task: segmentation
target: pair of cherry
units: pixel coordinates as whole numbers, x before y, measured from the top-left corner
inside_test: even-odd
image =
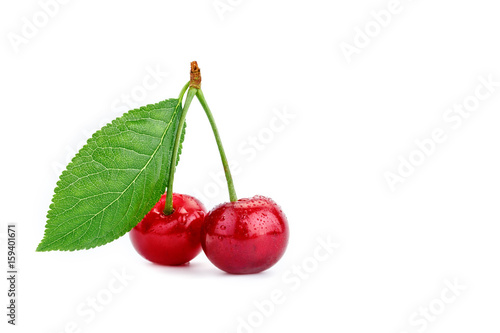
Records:
[[[197,62],[191,62],[191,80],[182,90],[179,98],[180,102],[185,92],[189,88],[175,140],[167,192],[137,226],[130,231],[130,238],[136,250],[145,258],[155,263],[165,265],[181,265],[187,263],[199,254],[202,249],[212,263],[223,271],[234,274],[245,274],[258,273],[271,267],[281,258],[285,251],[288,242],[289,232],[287,220],[283,212],[273,200],[262,196],[257,196],[247,199],[237,199],[227,160],[214,119],[201,90],[201,77]],[[196,95],[204,109],[211,124],[221,157],[228,185],[230,201],[216,207],[208,213],[202,203],[195,198],[187,195],[173,193],[172,188],[178,150],[186,114],[191,102]]]
[[[192,196],[173,193],[174,212],[166,216],[163,211],[165,204],[166,195],[162,196],[160,200],[138,225],[131,230],[130,237],[135,249],[145,258],[155,263],[165,265],[181,265],[187,263],[199,254],[202,249],[212,263],[223,271],[234,274],[245,274],[258,273],[271,267],[281,258],[285,251],[289,235],[287,219],[277,204],[269,198],[261,196],[224,203],[218,206],[208,213],[202,203]]]

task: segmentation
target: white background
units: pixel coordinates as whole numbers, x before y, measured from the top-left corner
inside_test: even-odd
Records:
[[[390,8],[390,1],[306,1],[220,0],[231,9],[219,14],[212,1],[67,1],[44,23],[39,1],[3,1],[0,7],[1,177],[1,253],[6,260],[5,231],[8,222],[18,223],[19,296],[18,327],[6,325],[6,281],[1,282],[2,331],[15,332],[256,332],[498,332],[500,328],[499,209],[500,86],[493,87],[487,97],[474,106],[476,89],[486,95],[479,77],[500,82],[499,5],[491,0],[457,1],[401,0],[397,12],[381,27],[370,13]],[[233,276],[220,272],[201,254],[185,267],[159,267],[148,263],[134,251],[127,235],[108,245],[88,251],[36,253],[35,249],[43,234],[45,217],[60,170],[94,131],[123,112],[123,96],[135,93],[134,107],[177,96],[188,77],[191,60],[197,60],[202,70],[204,92],[216,118],[229,158],[240,166],[234,177],[238,196],[268,195],[280,204],[288,217],[292,236],[283,260],[261,275]],[[195,102],[188,115],[188,130],[175,182],[175,191],[200,196],[208,208],[228,199],[225,186],[214,186],[209,174],[221,171],[217,149],[201,107]],[[412,157],[422,164],[404,174],[392,192],[385,173],[398,174],[401,159]],[[423,158],[414,140],[427,142],[436,128],[447,136]],[[314,255],[319,239],[336,241],[341,245],[319,263]],[[465,119],[445,118],[448,109],[467,100],[475,108]],[[39,31],[15,48],[9,39],[22,35],[24,26],[36,16]],[[111,295],[107,285],[115,283],[114,274],[124,271],[132,277],[120,291]],[[164,71],[154,89],[140,88],[150,69]],[[288,112],[289,120],[270,130],[277,113]],[[283,292],[282,303],[268,306],[272,290]],[[106,303],[95,312],[86,302],[95,297]],[[342,50],[348,43],[358,51],[347,58]],[[249,144],[253,137],[261,138],[258,151]],[[358,31],[370,28],[369,42]],[[452,292],[449,283],[465,288]],[[255,302],[268,307],[260,311]]]

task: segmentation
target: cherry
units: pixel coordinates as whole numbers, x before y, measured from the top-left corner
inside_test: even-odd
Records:
[[[203,224],[201,232],[201,241],[202,247],[209,260],[220,269],[233,274],[248,274],[261,272],[273,266],[282,256],[285,252],[289,236],[288,222],[283,212],[273,200],[262,196],[256,196],[252,198],[238,200],[228,162],[214,118],[200,87],[197,88],[196,95],[205,112],[210,123],[219,152],[227,182],[230,202],[221,204],[208,213]]]
[[[221,270],[234,274],[248,274],[261,272],[273,266],[283,255],[287,246],[289,235],[289,229],[287,219],[278,205],[271,199],[261,196],[256,196],[249,199],[240,199],[234,202],[222,203],[207,214],[201,230],[201,244],[204,251],[210,261]]]
[[[187,97],[180,116],[178,127],[173,144],[172,157],[168,171],[169,175],[167,179],[167,193],[162,196],[159,201],[143,219],[140,223],[130,231],[130,238],[135,249],[145,258],[155,263],[165,265],[180,265],[188,262],[201,252],[200,233],[202,223],[207,211],[200,201],[191,196],[173,193],[173,186],[175,170],[177,165],[181,139],[186,116],[191,103],[198,90],[193,85],[193,79],[183,87],[178,99],[180,104],[187,89]],[[192,72],[198,68],[192,63]]]
[[[200,236],[200,232],[203,221],[206,214],[206,209],[200,201],[193,197],[181,194],[173,193],[173,212],[167,215],[163,212],[166,200],[166,195],[164,194],[159,201],[143,219],[141,222],[130,231],[130,238],[134,247],[140,255],[151,262],[163,265],[181,265],[188,262],[198,255],[201,251]]]

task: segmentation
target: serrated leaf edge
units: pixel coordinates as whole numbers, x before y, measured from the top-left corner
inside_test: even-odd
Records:
[[[46,249],[52,244],[71,233],[74,229],[71,231],[53,241],[48,244],[44,244],[47,234],[48,226],[50,221],[48,215],[54,204],[54,196],[53,196],[49,207],[49,211],[46,216],[47,217],[47,221],[45,225],[44,237],[39,244],[36,249],[37,252],[55,251],[67,251],[86,250],[102,246],[108,244],[108,243],[92,246],[86,246],[80,249]],[[155,156],[156,153],[161,146],[171,125],[177,114],[183,107],[179,108],[182,102],[180,99],[175,107],[173,116],[162,135],[159,143],[150,158],[145,165],[134,179],[120,195],[120,196],[113,201],[98,213],[93,215],[95,216],[104,210],[121,197],[137,179]],[[155,104],[150,104],[128,111],[121,116],[108,123],[98,130],[89,138],[84,146],[88,145],[91,140],[95,140],[95,137],[102,132],[103,128],[107,127],[107,126],[116,122],[118,118],[120,118],[129,113],[141,111],[150,111],[147,109],[154,107],[159,104],[165,103],[170,100],[176,100],[174,99],[161,101]],[[77,153],[61,174],[54,190],[54,194],[58,189],[62,180],[61,178],[66,171],[72,166],[75,161],[75,158],[79,155]],[[115,240],[128,232],[126,231],[117,237]]]

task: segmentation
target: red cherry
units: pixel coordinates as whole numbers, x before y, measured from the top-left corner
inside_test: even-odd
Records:
[[[201,232],[201,245],[209,260],[220,269],[233,274],[249,274],[261,272],[273,266],[284,254],[289,239],[289,229],[287,219],[278,205],[272,200],[262,196],[256,196],[249,199],[241,199],[235,202],[229,202],[221,204],[208,213],[203,224]]]
[[[200,238],[200,232],[203,221],[206,214],[206,209],[200,201],[193,197],[186,195],[173,193],[173,203],[174,211],[171,215],[166,215],[162,212],[165,206],[166,195],[164,194],[159,201],[137,226],[130,231],[130,237],[133,245],[137,252],[146,259],[152,262],[163,265],[180,265],[188,262],[198,255],[201,251]]]

